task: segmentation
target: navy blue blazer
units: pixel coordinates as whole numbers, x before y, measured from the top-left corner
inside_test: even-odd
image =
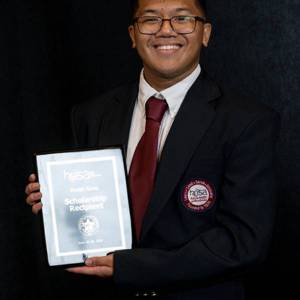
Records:
[[[278,133],[279,119],[277,113],[264,105],[224,92],[202,72],[187,94],[167,138],[160,160],[153,194],[143,222],[141,239],[133,245],[134,249],[115,252],[114,283],[120,292],[128,291],[134,293],[154,293],[163,295],[165,299],[245,299],[240,276],[248,267],[259,262],[265,257],[271,237],[274,218],[275,204],[274,147]],[[75,141],[78,146],[106,146],[122,144],[126,150],[133,110],[138,91],[137,83],[117,88],[92,101],[81,104],[73,109],[72,120]]]

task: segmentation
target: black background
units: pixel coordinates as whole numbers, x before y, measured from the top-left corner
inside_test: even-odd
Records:
[[[0,171],[1,192],[0,211],[0,299],[47,299],[58,298],[65,293],[74,296],[101,295],[95,279],[72,275],[62,270],[49,270],[42,254],[38,220],[25,204],[24,189],[28,174],[32,171],[32,154],[37,151],[66,146],[70,140],[69,113],[72,105],[95,96],[109,88],[137,77],[140,67],[127,35],[129,1],[69,0],[52,1],[40,0],[0,0],[0,122],[1,126]],[[262,267],[246,276],[248,299],[270,299],[276,296],[287,298],[297,289],[299,278],[298,273],[300,261],[300,177],[300,94],[299,90],[300,80],[300,5],[298,0],[230,1],[209,0],[208,14],[213,24],[214,32],[209,49],[203,53],[202,62],[208,72],[219,82],[270,105],[281,114],[282,126],[278,150],[279,154],[278,170],[280,177],[280,189],[277,218],[271,250],[267,261]]]

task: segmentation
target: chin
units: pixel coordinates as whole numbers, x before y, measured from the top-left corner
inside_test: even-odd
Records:
[[[159,68],[161,69],[157,69],[157,72],[160,77],[166,79],[173,79],[182,76],[185,72],[184,70],[176,68]]]

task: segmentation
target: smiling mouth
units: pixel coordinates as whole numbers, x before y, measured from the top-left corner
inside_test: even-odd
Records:
[[[179,50],[181,47],[182,49],[182,45],[178,44],[171,44],[173,45],[167,44],[169,45],[154,45],[154,47],[156,50],[169,52],[173,52]]]

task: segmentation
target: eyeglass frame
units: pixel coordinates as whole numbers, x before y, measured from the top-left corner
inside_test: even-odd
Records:
[[[204,23],[204,24],[207,23],[207,19],[205,17],[197,16],[188,16],[184,15],[184,16],[179,15],[177,16],[173,16],[170,18],[164,18],[157,16],[140,16],[133,18],[133,24],[136,23],[137,25],[138,30],[139,30],[140,34],[147,35],[154,35],[158,33],[162,28],[163,24],[165,21],[169,21],[171,27],[174,32],[181,35],[190,34],[194,32],[196,28],[196,21],[198,21]],[[194,18],[195,20],[195,25],[193,31],[186,33],[179,33],[175,30],[174,29],[172,22],[172,18],[173,19],[177,17],[187,17]],[[143,17],[153,17],[157,18],[161,20],[160,27],[156,32],[152,33],[145,33],[141,32],[140,28],[139,28],[139,24],[138,20]]]

